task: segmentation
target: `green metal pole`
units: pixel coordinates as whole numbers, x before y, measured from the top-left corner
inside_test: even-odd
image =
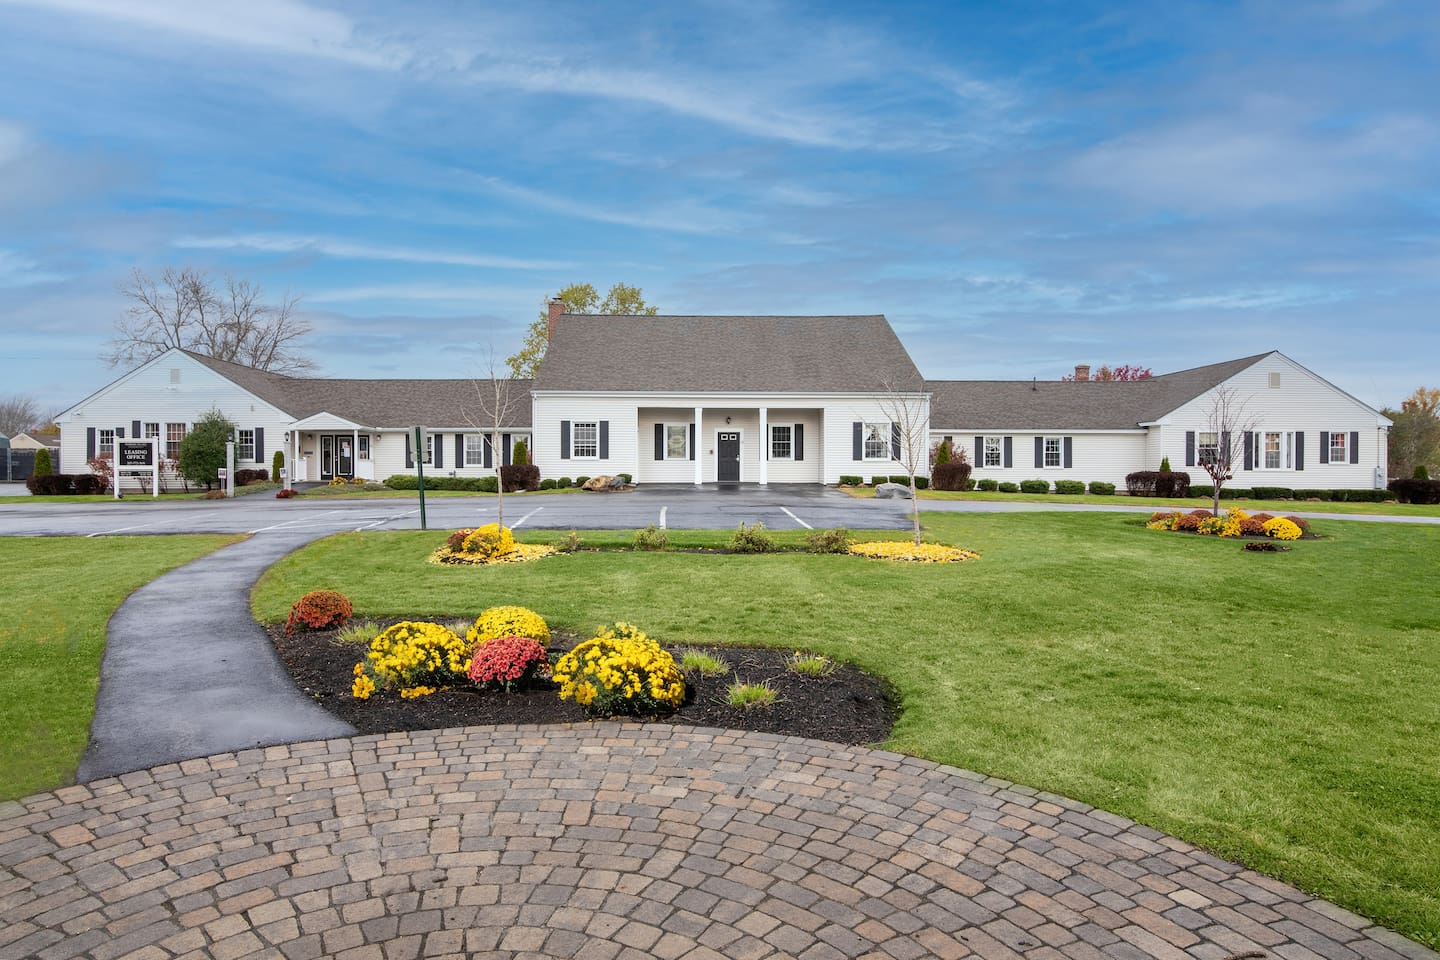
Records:
[[[423,468],[424,449],[422,433],[423,428],[416,426],[414,435],[415,441],[415,461],[417,469],[417,474],[419,497],[420,529],[427,529],[426,521],[425,492]]]

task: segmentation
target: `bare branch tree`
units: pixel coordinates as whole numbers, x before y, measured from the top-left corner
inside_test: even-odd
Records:
[[[471,378],[476,397],[476,406],[473,417],[470,410],[464,411],[467,422],[481,431],[489,442],[497,483],[497,523],[504,527],[503,508],[504,486],[501,470],[504,458],[501,448],[503,441],[503,428],[509,424],[512,416],[523,402],[528,402],[528,392],[515,390],[513,381],[502,376],[493,346],[487,349],[480,377]]]
[[[0,400],[0,433],[8,437],[27,431],[42,422],[37,401],[32,396],[21,394],[13,394]]]
[[[281,373],[303,373],[313,369],[314,363],[298,352],[299,341],[312,331],[308,323],[295,312],[298,298],[287,295],[278,305],[266,304],[259,284],[226,276],[224,293],[217,293],[209,277],[196,269],[166,267],[158,281],[137,268],[119,291],[130,302],[103,357],[112,365],[136,366],[172,348],[187,349],[220,359]]]
[[[914,542],[918,547],[921,542],[921,532],[916,481],[916,476],[928,469],[930,448],[928,440],[928,411],[925,395],[910,390],[906,390],[889,380],[883,380],[878,404],[883,414],[891,423],[891,437],[884,438],[891,451],[891,458],[908,474]]]
[[[1213,391],[1205,416],[1205,428],[1197,439],[1197,462],[1210,477],[1213,485],[1213,511],[1218,515],[1222,486],[1233,477],[1233,470],[1237,458],[1243,461],[1245,438],[1253,430],[1256,420],[1246,414],[1246,403],[1232,387],[1220,386]]]

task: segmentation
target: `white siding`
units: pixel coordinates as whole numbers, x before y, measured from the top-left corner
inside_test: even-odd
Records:
[[[237,469],[269,469],[274,451],[284,447],[283,436],[292,418],[182,352],[174,351],[138,368],[66,412],[58,422],[61,428],[62,452],[58,473],[87,473],[87,428],[106,429],[123,428],[129,438],[133,421],[160,423],[163,454],[166,423],[181,422],[190,425],[211,409],[217,409],[241,429],[264,428],[264,453],[254,461],[237,462]],[[138,481],[127,473],[121,489],[134,487]]]
[[[1385,484],[1376,482],[1377,466],[1383,479],[1387,462],[1388,427],[1382,416],[1292,361],[1280,355],[1270,355],[1225,382],[1245,406],[1240,420],[1253,423],[1253,432],[1304,433],[1304,469],[1266,470],[1255,466],[1245,471],[1243,459],[1237,458],[1230,487],[1276,486],[1297,489],[1371,489]],[[1186,463],[1186,432],[1204,432],[1214,395],[1212,390],[1176,410],[1163,420],[1163,454],[1169,457],[1173,469],[1189,471],[1195,484],[1210,482],[1202,468]],[[1320,463],[1321,432],[1341,432],[1346,435],[1347,459],[1344,463]],[[1359,432],[1358,463],[1348,463],[1348,450],[1351,432]],[[1270,374],[1279,374],[1279,387],[1270,387]]]
[[[1052,483],[1058,479],[1114,483],[1123,492],[1125,474],[1145,468],[1149,458],[1146,432],[1139,430],[1124,432],[1008,431],[982,428],[965,430],[936,430],[931,433],[932,444],[950,435],[957,449],[964,448],[973,466],[972,478],[1018,483],[1024,480],[1042,479]],[[1063,437],[1071,438],[1071,467],[1035,467],[1034,441],[1038,437],[1061,437],[1063,465]],[[984,467],[982,451],[974,451],[976,436],[1011,437],[1012,451],[1012,467]],[[1157,458],[1150,469],[1158,468],[1159,462]]]

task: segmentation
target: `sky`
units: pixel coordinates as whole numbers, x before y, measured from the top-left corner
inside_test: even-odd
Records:
[[[119,375],[99,358],[125,305],[117,289],[133,271],[184,265],[259,282],[272,298],[295,294],[315,331],[305,346],[325,376],[468,376],[513,351],[550,294],[573,282],[636,284],[663,314],[885,314],[929,378],[1056,379],[1079,363],[1150,366],[1158,373],[1278,349],[1373,406],[1395,405],[1417,386],[1440,382],[1440,4],[1429,0],[1255,0],[1251,2],[739,2],[322,3],[317,0],[0,0],[0,393],[25,392],[58,411]]]

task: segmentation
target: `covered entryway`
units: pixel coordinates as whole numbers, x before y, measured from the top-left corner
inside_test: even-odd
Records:
[[[816,407],[741,406],[719,405],[641,407],[637,411],[637,481],[641,484],[668,483],[713,484],[822,484],[824,473],[824,411]]]
[[[354,446],[355,440],[353,435],[340,435],[322,434],[320,438],[320,480],[328,481],[338,476],[348,480],[354,476],[355,451]]]
[[[737,431],[727,431],[717,432],[715,472],[718,483],[740,482],[740,468],[741,434]]]
[[[295,423],[286,436],[284,449],[292,483],[321,481],[328,482],[336,478],[374,480],[375,472],[372,450],[376,439],[376,429],[326,413],[320,413]]]

